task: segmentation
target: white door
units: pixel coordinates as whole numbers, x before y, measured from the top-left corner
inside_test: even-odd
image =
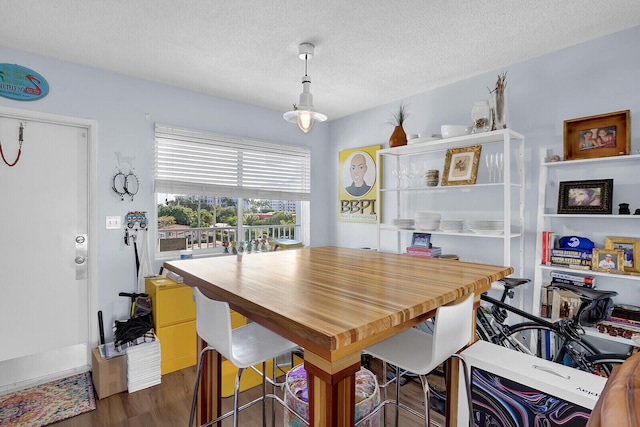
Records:
[[[28,118],[4,114],[0,109],[0,140],[6,161],[12,164],[18,154],[20,125],[24,125],[22,150],[19,161],[12,168],[0,159],[0,231],[0,375],[3,379],[0,388],[10,382],[36,381],[40,377],[55,376],[56,372],[78,368],[71,365],[88,365],[88,346],[90,342],[90,326],[95,324],[89,317],[91,308],[88,269],[90,257],[83,257],[83,244],[88,243],[89,142],[89,127],[42,119],[32,113]]]

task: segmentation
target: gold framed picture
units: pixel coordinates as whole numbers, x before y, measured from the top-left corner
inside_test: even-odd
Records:
[[[568,120],[564,120],[564,160],[572,160],[626,155],[630,154],[630,109],[616,112]]]
[[[480,145],[448,149],[446,155],[443,175],[441,185],[445,186],[462,185],[472,185],[476,183],[479,160],[482,147]]]
[[[605,249],[621,249],[623,252],[623,260],[622,264],[624,272],[640,272],[640,262],[638,258],[640,255],[640,239],[624,237],[619,237],[609,236],[605,238]]]
[[[594,248],[592,254],[592,271],[608,272],[623,271],[623,249],[608,249]]]

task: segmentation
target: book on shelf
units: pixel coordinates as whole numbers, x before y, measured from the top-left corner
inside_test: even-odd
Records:
[[[408,255],[419,256],[431,258],[439,257],[442,253],[441,247],[433,247],[429,248],[423,247],[410,246],[406,248]]]
[[[551,257],[564,257],[581,259],[585,259],[592,260],[592,250],[575,249],[553,248],[549,251],[551,252]]]
[[[596,278],[594,276],[577,274],[569,272],[551,271],[550,274],[551,278],[556,279],[563,280],[565,281],[560,283],[581,283],[584,285],[595,285]]]
[[[590,269],[592,264],[592,260],[590,259],[574,258],[570,257],[556,256],[551,256],[551,265],[568,266],[573,266],[571,265],[580,266],[584,266]]]
[[[541,237],[542,241],[542,245],[541,264],[546,265],[551,264],[551,252],[557,245],[558,238],[558,234],[551,231],[543,231]]]
[[[594,285],[591,283],[587,283],[578,281],[574,281],[560,278],[552,278],[551,283],[552,287],[555,284],[567,284],[571,285],[584,287],[589,288],[594,288]]]

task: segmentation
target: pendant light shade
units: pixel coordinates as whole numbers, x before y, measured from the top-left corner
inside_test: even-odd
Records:
[[[287,112],[283,114],[283,118],[288,121],[297,123],[300,129],[306,133],[312,128],[315,121],[323,122],[327,120],[327,116],[321,113],[315,111],[313,103],[313,96],[310,91],[310,87],[311,81],[307,73],[307,61],[313,56],[314,50],[314,45],[309,43],[304,43],[299,45],[299,57],[305,61],[305,74],[302,78],[303,90],[300,95],[298,104],[293,104],[293,110]]]

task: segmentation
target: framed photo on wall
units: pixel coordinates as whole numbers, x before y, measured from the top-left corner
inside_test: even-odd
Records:
[[[640,272],[640,262],[638,257],[640,256],[640,240],[635,238],[617,237],[610,236],[605,238],[605,250],[620,249],[623,251],[623,261],[622,265],[625,272]]]
[[[567,181],[559,183],[558,206],[558,214],[612,214],[612,206],[613,179],[597,180]]]
[[[564,160],[572,160],[626,155],[630,154],[630,109],[617,112],[568,120],[564,121]]]
[[[472,185],[476,183],[478,167],[481,150],[481,145],[448,149],[446,155],[443,175],[441,185],[445,186],[460,185]]]

